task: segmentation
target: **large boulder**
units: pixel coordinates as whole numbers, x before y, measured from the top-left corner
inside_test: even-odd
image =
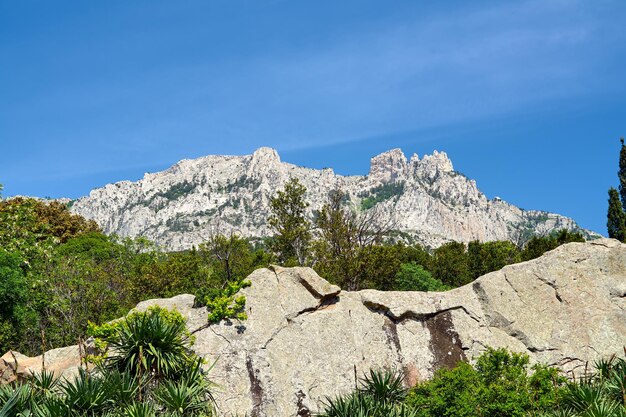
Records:
[[[183,295],[167,299],[145,301],[136,307],[141,311],[152,305],[178,309],[187,319],[188,327],[196,336],[195,352],[215,363],[210,375],[218,385],[215,395],[222,414],[278,417],[309,416],[318,411],[323,399],[352,391],[358,379],[371,368],[393,368],[404,371],[407,386],[429,378],[437,368],[454,366],[459,360],[473,360],[489,346],[502,347],[529,354],[532,361],[559,366],[566,372],[581,373],[589,362],[620,351],[626,343],[626,246],[610,238],[564,245],[533,261],[512,265],[484,276],[469,285],[444,293],[418,292],[342,291],[321,278],[310,268],[274,268],[257,270],[249,278],[253,285],[243,290],[249,319],[242,323],[225,321],[208,326],[206,308],[193,308],[193,296]],[[45,360],[48,367],[68,363],[70,373],[76,362],[53,361],[51,356]],[[21,363],[30,359],[18,358]]]
[[[317,411],[325,397],[347,393],[354,389],[356,379],[372,368],[395,368],[405,372],[407,386],[428,378],[440,367],[453,366],[458,360],[473,360],[489,346],[502,347],[529,354],[532,360],[559,366],[567,372],[582,371],[587,363],[620,351],[626,342],[626,246],[614,240],[604,239],[597,241],[564,245],[536,260],[508,266],[499,271],[488,274],[468,285],[444,293],[363,291],[347,292],[328,284],[308,268],[278,268],[257,270],[249,278],[253,285],[245,290],[248,321],[236,324],[223,322],[197,332],[195,351],[216,362],[210,376],[221,387],[215,395],[223,412],[234,414],[271,417],[308,416]]]

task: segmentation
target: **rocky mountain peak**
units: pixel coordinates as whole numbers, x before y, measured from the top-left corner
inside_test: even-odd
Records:
[[[371,180],[387,183],[396,181],[397,179],[406,177],[407,171],[407,159],[401,149],[397,148],[385,152],[371,158],[369,176]]]
[[[256,176],[254,175],[268,170],[280,164],[281,162],[278,152],[274,149],[269,147],[261,147],[254,152],[251,157],[250,163],[247,171],[247,175],[251,177]]]
[[[416,154],[411,160],[412,170],[415,175],[433,180],[434,178],[443,173],[449,173],[454,171],[454,169],[451,161],[446,153],[435,150],[432,155],[425,155],[420,161]]]
[[[267,224],[272,196],[291,178],[296,178],[306,186],[310,217],[327,202],[329,190],[340,188],[347,194],[346,203],[358,210],[366,210],[378,205],[381,224],[393,223],[397,229],[425,246],[436,247],[450,240],[462,242],[500,240],[519,242],[520,236],[549,233],[556,229],[581,230],[572,219],[545,212],[523,210],[501,201],[489,201],[469,178],[454,174],[452,164],[445,152],[435,152],[422,158],[413,155],[409,163],[401,149],[393,149],[372,158],[369,176],[341,176],[329,169],[317,170],[282,162],[276,150],[264,146],[248,156],[211,156],[183,161],[164,171],[147,175],[138,182],[125,181],[93,190],[88,197],[81,198],[72,205],[72,211],[96,222],[107,232],[125,237],[144,236],[171,250],[188,248],[204,241],[208,231],[219,225],[223,233],[235,232],[249,238],[264,238],[272,233]],[[599,236],[582,229],[587,236]]]

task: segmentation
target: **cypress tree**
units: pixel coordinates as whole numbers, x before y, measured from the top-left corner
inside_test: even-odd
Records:
[[[619,177],[619,192],[622,202],[622,208],[626,208],[626,145],[624,145],[624,138],[620,138],[620,142],[622,142],[622,148],[619,154],[619,170],[616,175]]]
[[[617,239],[623,242],[626,242],[626,215],[621,204],[618,192],[615,188],[611,187],[609,191],[609,204],[607,218],[608,237]]]

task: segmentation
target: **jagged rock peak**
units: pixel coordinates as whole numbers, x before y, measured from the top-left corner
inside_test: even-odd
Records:
[[[186,249],[203,242],[208,231],[220,223],[223,233],[235,231],[243,236],[257,239],[271,236],[272,230],[267,226],[271,197],[291,178],[297,178],[307,188],[308,214],[312,219],[327,200],[329,190],[340,188],[347,194],[346,204],[363,208],[363,202],[379,205],[381,212],[380,224],[394,224],[398,231],[408,234],[415,241],[429,247],[436,247],[450,240],[465,242],[478,239],[482,241],[501,240],[519,241],[520,236],[549,233],[560,228],[580,230],[574,221],[566,217],[540,212],[529,212],[499,201],[489,202],[471,179],[454,174],[452,164],[444,151],[422,157],[413,154],[409,163],[401,149],[393,149],[372,158],[369,176],[346,176],[335,174],[331,169],[317,170],[282,162],[276,150],[263,146],[250,155],[228,156],[212,155],[192,160],[185,160],[164,171],[147,175],[137,182],[124,181],[97,189],[74,203],[71,211],[98,222],[105,232],[125,237],[144,236],[170,250]],[[401,187],[392,187],[381,191],[380,186],[403,183]],[[583,230],[587,236],[599,236]]]
[[[369,177],[372,179],[380,181],[385,183],[394,181],[407,175],[407,159],[401,149],[395,148],[396,149],[389,150],[371,158]]]
[[[270,167],[280,164],[281,161],[278,153],[275,149],[268,147],[261,147],[256,150],[252,155],[249,167],[247,173],[249,177],[255,174],[266,170]]]
[[[425,155],[420,163],[422,167],[431,167],[436,169],[442,172],[452,172],[454,169],[452,163],[445,151],[438,152],[440,151],[435,150],[432,155]]]
[[[442,173],[446,173],[453,172],[454,170],[452,163],[448,156],[445,152],[439,152],[435,150],[432,155],[425,155],[420,161],[416,154],[411,159],[411,172],[416,176],[425,178],[432,180]]]

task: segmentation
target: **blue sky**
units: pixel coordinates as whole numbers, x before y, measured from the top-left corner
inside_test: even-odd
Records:
[[[446,150],[458,170],[473,178],[489,197],[498,196],[524,208],[551,210],[570,216],[586,227],[605,234],[606,190],[615,184],[620,137],[626,134],[626,2],[622,0],[446,1],[264,1],[260,0],[170,1],[0,1],[0,183],[5,185],[4,196],[19,194],[73,198],[86,194],[94,187],[164,169],[179,160],[210,154],[246,154],[263,145],[277,148],[283,160],[311,167],[333,167],[341,174],[366,174],[371,155],[399,146],[408,154]]]

